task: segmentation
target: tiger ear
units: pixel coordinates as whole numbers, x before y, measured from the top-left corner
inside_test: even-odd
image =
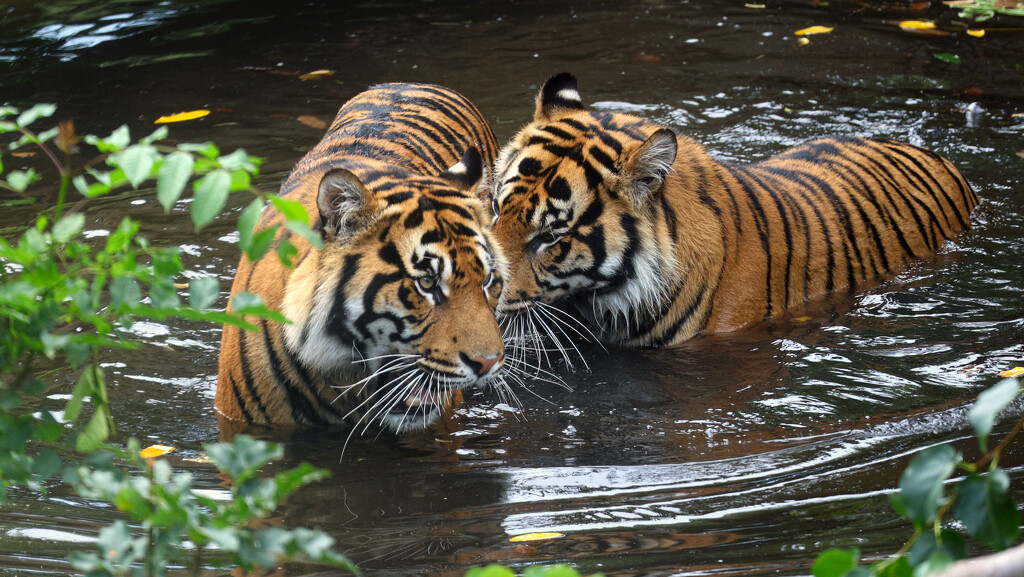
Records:
[[[339,237],[344,238],[348,237],[363,224],[359,217],[362,210],[374,200],[371,192],[367,190],[358,177],[347,169],[337,168],[326,173],[320,182],[317,203],[321,221],[322,233],[329,238]]]
[[[442,179],[446,180],[458,189],[464,191],[473,191],[480,182],[483,177],[483,163],[479,150],[474,146],[470,146],[466,151],[459,162],[453,165],[440,175]]]
[[[534,120],[544,122],[552,120],[558,110],[584,109],[576,78],[571,73],[560,73],[548,79],[543,86],[537,98]]]
[[[627,195],[636,202],[644,202],[654,193],[661,189],[677,155],[677,142],[675,133],[669,129],[663,127],[650,136],[641,146],[628,156],[622,164],[622,173],[627,177]]]

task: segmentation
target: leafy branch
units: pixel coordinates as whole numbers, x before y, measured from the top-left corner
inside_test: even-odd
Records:
[[[815,577],[920,577],[936,573],[967,556],[967,543],[962,533],[949,528],[946,516],[951,513],[973,539],[993,549],[1002,550],[1013,544],[1019,534],[1021,515],[1009,494],[1009,476],[999,465],[1000,455],[1024,428],[1024,416],[1018,421],[996,447],[988,451],[988,439],[1000,412],[1017,398],[1021,390],[1019,378],[1006,378],[982,393],[968,413],[968,419],[977,435],[980,449],[984,456],[972,463],[964,461],[961,454],[949,445],[937,445],[921,451],[910,462],[901,477],[898,493],[889,495],[896,511],[913,523],[915,533],[895,555],[868,566],[858,566],[860,555],[859,549],[831,549],[818,556],[811,569]],[[953,491],[947,494],[945,485],[958,469],[967,474],[956,481]]]
[[[272,513],[277,504],[296,489],[325,475],[306,464],[266,480],[256,476],[259,469],[282,454],[278,448],[240,436],[231,443],[206,446],[210,458],[232,479],[231,498],[226,504],[193,492],[189,474],[174,474],[167,462],[141,458],[134,438],[124,449],[104,445],[115,428],[99,353],[105,349],[137,347],[128,332],[135,318],[163,319],[172,317],[252,328],[250,316],[288,322],[251,293],[235,294],[230,313],[212,308],[222,292],[217,276],[197,276],[184,285],[174,281],[184,270],[178,247],[156,247],[139,234],[139,223],[126,216],[101,242],[85,238],[85,208],[93,199],[155,180],[157,198],[167,213],[175,207],[192,180],[192,197],[188,207],[196,232],[211,223],[222,211],[231,192],[248,191],[256,197],[243,213],[239,228],[240,247],[252,261],[263,258],[276,238],[279,258],[288,266],[292,233],[319,247],[321,243],[300,203],[261,192],[251,184],[261,161],[240,149],[223,156],[213,143],[169,145],[165,127],[134,143],[124,125],[105,138],[87,135],[81,141],[97,150],[96,157],[75,167],[72,162],[79,140],[70,121],[37,133],[28,126],[55,113],[55,105],[37,105],[25,111],[0,106],[0,134],[16,134],[7,151],[33,146],[53,165],[60,179],[55,202],[15,239],[0,238],[0,505],[6,501],[11,484],[42,492],[59,475],[85,497],[108,500],[138,523],[134,529],[121,521],[100,531],[100,553],[75,556],[75,566],[91,575],[164,575],[169,562],[188,556],[193,575],[204,570],[203,552],[217,550],[214,565],[269,568],[286,559],[306,559],[356,571],[349,561],[330,550],[334,540],[316,530],[254,529],[253,522]],[[52,386],[36,376],[42,359],[69,366],[79,374],[62,416],[48,410],[34,411],[29,402]],[[32,167],[5,173],[0,154],[0,189],[32,201],[28,188],[42,178]],[[260,213],[270,202],[284,214],[287,233],[279,234],[278,227],[256,230]],[[58,452],[70,448],[92,455],[84,466],[67,464]],[[84,197],[69,208],[67,196],[73,188]],[[187,302],[178,292],[187,286]],[[82,419],[85,426],[69,426]]]

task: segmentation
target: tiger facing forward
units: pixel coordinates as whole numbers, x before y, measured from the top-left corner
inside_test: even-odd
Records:
[[[486,228],[486,213],[480,198],[497,145],[491,129],[475,107],[460,94],[438,86],[418,84],[377,85],[351,99],[340,110],[322,141],[300,160],[282,186],[281,196],[300,201],[318,220],[314,227],[322,236],[324,249],[318,250],[296,234],[289,239],[299,250],[290,269],[275,259],[241,260],[230,294],[251,291],[292,321],[286,325],[260,320],[257,333],[224,326],[215,405],[220,417],[236,423],[319,426],[331,425],[378,426],[398,433],[426,428],[464,388],[500,381],[505,349],[493,311],[502,287],[500,251]],[[283,222],[281,213],[267,209],[257,228]]]
[[[715,162],[698,143],[654,122],[626,114],[585,110],[573,75],[563,74],[550,78],[538,95],[534,119],[499,152],[490,201],[494,217],[493,230],[510,263],[498,316],[509,315],[511,326],[522,327],[539,318],[533,333],[550,334],[552,322],[575,330],[552,305],[570,305],[595,328],[600,340],[632,347],[677,344],[703,332],[729,331],[776,316],[794,305],[891,274],[911,259],[930,255],[947,239],[969,226],[969,215],[979,198],[954,166],[931,151],[893,141],[856,138],[826,138],[796,147],[761,163],[740,166]]]

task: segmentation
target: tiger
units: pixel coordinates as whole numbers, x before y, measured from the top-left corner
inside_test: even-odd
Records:
[[[487,228],[487,213],[482,200],[498,145],[489,125],[471,101],[453,90],[430,84],[396,83],[372,86],[343,104],[322,140],[296,164],[281,186],[280,197],[299,201],[313,218],[312,228],[323,240],[322,250],[281,226],[274,242],[287,238],[298,250],[289,268],[273,257],[252,262],[243,254],[232,285],[229,303],[244,290],[260,296],[269,309],[280,311],[290,323],[252,319],[258,330],[252,333],[227,324],[222,331],[215,408],[223,428],[256,425],[276,427],[360,427],[399,434],[426,429],[460,397],[463,389],[498,383],[504,361],[504,344],[494,312],[502,287],[503,254]],[[256,227],[261,230],[284,222],[283,214],[268,204]]]
[[[818,139],[790,149],[760,163],[741,165],[715,161],[698,142],[655,122],[629,114],[585,109],[575,76],[565,73],[550,77],[537,95],[534,116],[499,152],[488,197],[494,234],[505,253],[509,267],[497,312],[503,323],[556,337],[552,324],[574,332],[625,348],[677,345],[698,335],[733,331],[772,319],[816,299],[892,275],[914,259],[927,257],[962,230],[970,228],[970,214],[980,199],[961,173],[947,160],[928,150],[891,140],[843,136]]]

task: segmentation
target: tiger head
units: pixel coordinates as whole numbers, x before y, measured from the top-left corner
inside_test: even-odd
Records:
[[[657,224],[652,214],[678,150],[674,132],[630,115],[588,111],[583,106],[574,76],[563,73],[548,80],[539,93],[534,118],[501,151],[496,162],[493,189],[489,198],[493,215],[493,231],[509,262],[508,275],[498,313],[504,315],[543,313],[545,304],[571,303],[600,328],[615,325],[617,317],[658,302],[663,293],[664,268],[673,265],[672,246],[665,227]],[[557,315],[547,320],[558,324]]]
[[[356,423],[378,423],[399,433],[427,427],[448,403],[454,392],[470,386],[483,386],[498,379],[504,362],[504,344],[493,312],[502,289],[502,256],[485,225],[485,212],[476,190],[483,174],[480,154],[471,147],[461,161],[439,176],[428,176],[374,161],[348,161],[326,173],[319,182],[317,204],[324,247],[299,263],[287,282],[282,311],[292,322],[284,328],[285,340],[304,366],[324,378],[337,374],[352,375],[353,365],[366,370],[335,385],[339,406],[357,416]]]

